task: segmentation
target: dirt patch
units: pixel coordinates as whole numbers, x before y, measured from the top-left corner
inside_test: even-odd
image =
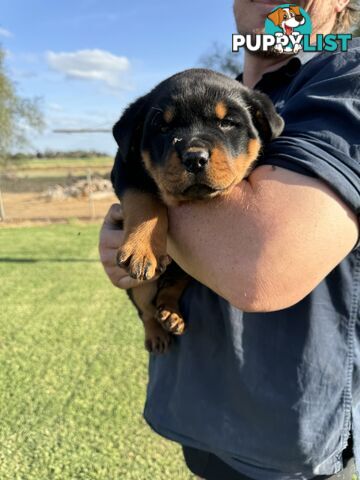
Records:
[[[0,226],[26,225],[30,222],[43,224],[50,223],[68,222],[77,219],[84,221],[94,220],[103,218],[111,204],[118,201],[112,189],[110,174],[112,160],[108,158],[83,159],[78,158],[72,160],[50,159],[39,161],[35,160],[23,165],[14,164],[7,168],[0,168],[0,186],[5,213],[5,221],[0,221]]]
[[[112,203],[118,203],[117,197],[112,193],[108,193],[105,198],[93,198],[92,202],[88,197],[75,198],[71,197],[63,199],[48,201],[44,198],[42,198],[36,193],[3,193],[3,199],[6,221],[0,223],[5,226],[8,223],[16,223],[30,221],[41,221],[48,222],[74,218],[85,219],[97,218],[99,219],[103,217]]]

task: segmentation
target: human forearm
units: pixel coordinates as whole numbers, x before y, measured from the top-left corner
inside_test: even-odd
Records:
[[[353,247],[357,237],[357,226],[353,215],[326,186],[317,180],[281,169],[274,171],[269,167],[263,167],[250,177],[251,182],[243,181],[227,198],[169,209],[170,229],[168,246],[169,254],[192,276],[218,293],[238,308],[248,311],[270,311],[288,307],[303,298],[332,270]]]
[[[254,203],[249,203],[247,208],[239,207],[249,201],[253,195],[251,187],[247,182],[242,182],[229,197],[222,199],[216,199],[209,203],[199,203],[176,208],[169,211],[170,223],[170,233],[168,243],[168,249],[171,256],[192,276],[215,291],[228,300],[244,308],[248,304],[256,286],[252,284],[254,276],[249,274],[254,267],[254,260],[259,257],[261,248],[260,226],[255,215],[249,213],[254,207]]]

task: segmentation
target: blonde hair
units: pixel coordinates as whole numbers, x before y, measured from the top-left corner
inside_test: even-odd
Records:
[[[360,11],[359,0],[350,0],[350,1],[346,8],[341,12],[337,16],[337,18],[333,29],[333,33],[349,33],[353,28],[359,27],[360,17]]]

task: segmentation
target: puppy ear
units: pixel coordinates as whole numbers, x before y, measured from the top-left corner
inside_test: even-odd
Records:
[[[256,90],[247,92],[246,98],[253,123],[262,141],[266,143],[278,137],[282,133],[284,126],[284,122],[280,115],[277,113],[274,105],[268,96]]]
[[[271,20],[276,26],[279,26],[281,22],[281,18],[282,8],[279,8],[273,12],[266,17]]]
[[[120,153],[124,161],[133,153],[138,150],[140,150],[140,145],[144,122],[147,110],[148,99],[149,95],[145,95],[137,100],[128,107],[113,128],[113,135],[118,145]]]
[[[301,15],[300,7],[298,6],[293,5],[295,6],[291,6],[288,8],[296,14],[294,15]]]

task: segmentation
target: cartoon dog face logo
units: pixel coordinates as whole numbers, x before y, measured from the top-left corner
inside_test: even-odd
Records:
[[[280,7],[268,15],[267,18],[273,22],[274,24],[282,29],[282,33],[276,33],[277,36],[282,35],[291,36],[289,35],[296,36],[300,33],[293,30],[301,25],[304,25],[306,21],[300,10],[300,7],[293,5],[288,7]],[[297,53],[302,48],[300,44],[296,44],[294,48],[288,47],[285,50],[285,52]],[[284,52],[281,45],[277,45],[276,50],[280,53]]]

